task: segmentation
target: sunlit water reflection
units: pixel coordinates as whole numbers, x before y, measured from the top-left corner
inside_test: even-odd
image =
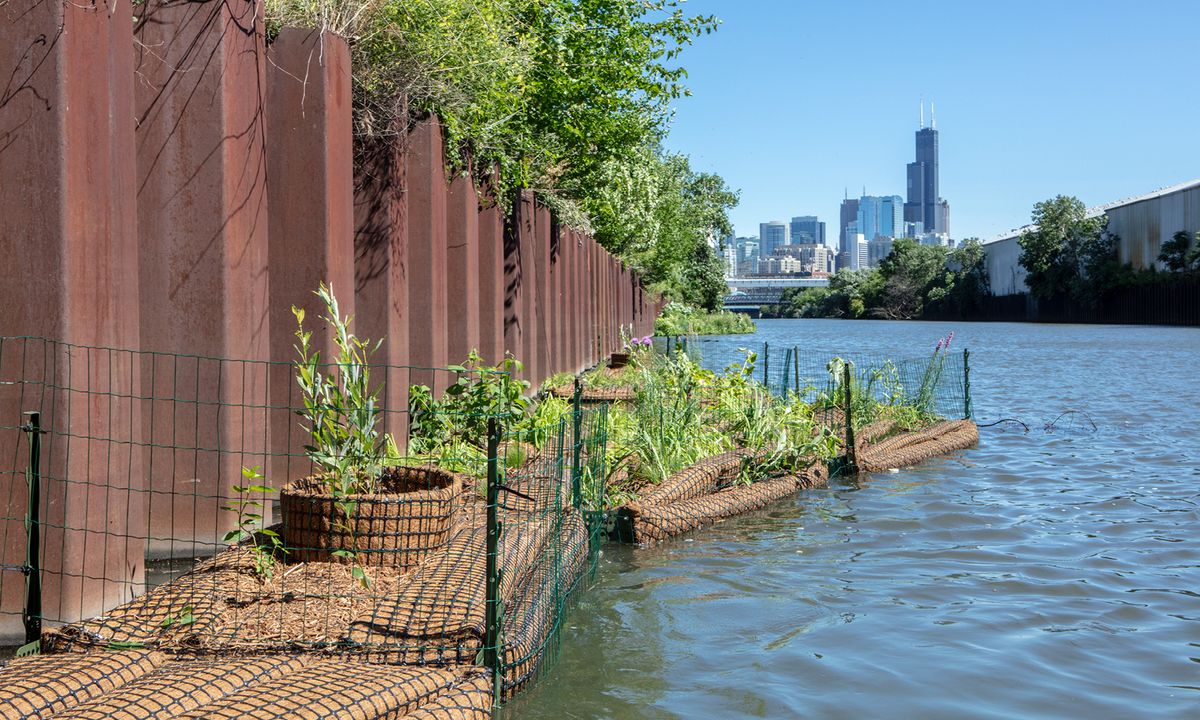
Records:
[[[702,343],[706,364],[721,366],[743,345],[796,345],[819,352],[876,351],[905,357],[928,349],[952,328],[972,353],[974,405],[980,424],[1015,416],[1031,426],[1028,435],[1010,423],[982,429],[980,447],[909,470],[875,475],[800,494],[757,512],[646,550],[607,545],[597,577],[567,617],[560,660],[535,688],[508,707],[508,718],[820,717],[827,718],[1200,717],[1200,558],[1195,547],[1200,517],[1200,330],[1175,328],[814,321],[761,321],[759,335],[708,339]]]

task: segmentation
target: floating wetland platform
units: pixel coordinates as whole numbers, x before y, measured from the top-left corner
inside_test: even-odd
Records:
[[[886,421],[853,428],[843,412],[833,407],[817,415],[818,427],[837,436],[847,454],[837,466],[813,456],[801,469],[745,484],[742,469],[766,457],[744,449],[710,456],[639,492],[636,498],[603,513],[580,505],[580,468],[603,462],[603,449],[583,440],[582,393],[577,393],[574,416],[561,421],[536,449],[489,427],[487,497],[482,497],[473,477],[456,475],[436,493],[416,493],[428,507],[413,509],[414,517],[434,506],[446,522],[407,524],[387,517],[386,526],[420,541],[394,540],[409,553],[403,562],[389,563],[367,554],[360,565],[312,552],[282,558],[269,574],[262,574],[258,558],[246,541],[197,562],[189,571],[98,616],[58,625],[41,633],[40,654],[17,658],[0,667],[0,718],[147,720],[165,718],[315,718],[462,720],[490,718],[493,708],[533,682],[552,656],[568,600],[593,568],[605,524],[609,538],[646,546],[764,507],[799,490],[826,486],[832,473],[907,467],[975,445],[980,437],[972,420],[946,420],[913,430]],[[588,424],[608,418],[603,402],[626,402],[633,393],[617,388],[590,399]],[[511,466],[501,460],[510,450],[520,461]]]

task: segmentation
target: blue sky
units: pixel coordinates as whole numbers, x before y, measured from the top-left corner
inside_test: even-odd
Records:
[[[920,99],[935,103],[940,136],[941,194],[950,201],[952,236],[986,238],[1027,222],[1034,202],[1059,194],[1074,195],[1093,206],[1200,176],[1200,0],[1060,0],[987,2],[720,0],[689,0],[687,12],[719,15],[724,24],[683,53],[693,96],[679,100],[667,148],[691,155],[693,168],[720,173],[743,197],[732,216],[738,235],[758,234],[758,222],[814,213],[827,223],[827,241],[836,245],[838,207],[846,187],[852,194],[905,194],[905,163],[912,162]]]

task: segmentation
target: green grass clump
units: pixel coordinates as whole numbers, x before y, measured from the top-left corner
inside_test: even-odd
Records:
[[[673,473],[712,455],[739,448],[749,450],[757,457],[744,465],[740,480],[746,483],[799,470],[814,460],[832,457],[837,451],[837,442],[832,433],[817,424],[813,407],[794,392],[786,397],[775,397],[753,377],[755,354],[748,351],[744,360],[718,373],[703,369],[684,353],[667,356],[645,354],[637,358],[637,400],[630,409],[618,406],[610,409],[609,436],[610,502],[636,495],[638,488],[663,482]]]

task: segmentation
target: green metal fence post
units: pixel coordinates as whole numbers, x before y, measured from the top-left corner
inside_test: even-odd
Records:
[[[27,540],[26,575],[26,588],[23,618],[26,645],[40,642],[42,627],[42,598],[40,556],[40,472],[41,437],[44,432],[41,427],[39,411],[23,413],[29,417],[29,422],[21,427],[28,434],[30,446],[29,464],[27,473],[28,491],[28,501],[26,521]],[[29,648],[35,653],[41,648]]]
[[[582,383],[580,378],[576,377],[574,382],[573,405],[573,447],[571,473],[572,485],[572,504],[577,510],[582,506],[582,500],[581,476],[582,472],[581,464],[582,442],[582,409],[581,405],[582,391]]]
[[[793,346],[793,353],[794,381],[794,387],[797,394],[801,393],[800,380],[800,374],[798,358],[798,347]]]
[[[501,441],[501,426],[497,418],[489,418],[487,425],[488,438],[487,481],[486,585],[485,616],[485,646],[483,650],[484,664],[493,672],[494,705],[499,706],[502,694],[502,675],[500,646],[501,638],[501,599],[500,595],[501,575],[498,553],[501,524],[498,517],[498,504],[500,480],[498,455]]]
[[[846,432],[846,469],[852,473],[857,473],[857,468],[855,441],[853,425],[852,390],[852,369],[851,364],[848,360],[843,366],[845,414]]]
[[[785,362],[781,372],[782,388],[781,396],[786,396],[788,388],[789,376],[788,370],[792,359],[793,352],[791,348],[787,348],[785,354]]]
[[[769,389],[769,343],[764,342],[763,361],[763,385]]]
[[[969,349],[964,348],[963,354],[964,402],[964,419],[972,419],[971,395],[970,380]]]

